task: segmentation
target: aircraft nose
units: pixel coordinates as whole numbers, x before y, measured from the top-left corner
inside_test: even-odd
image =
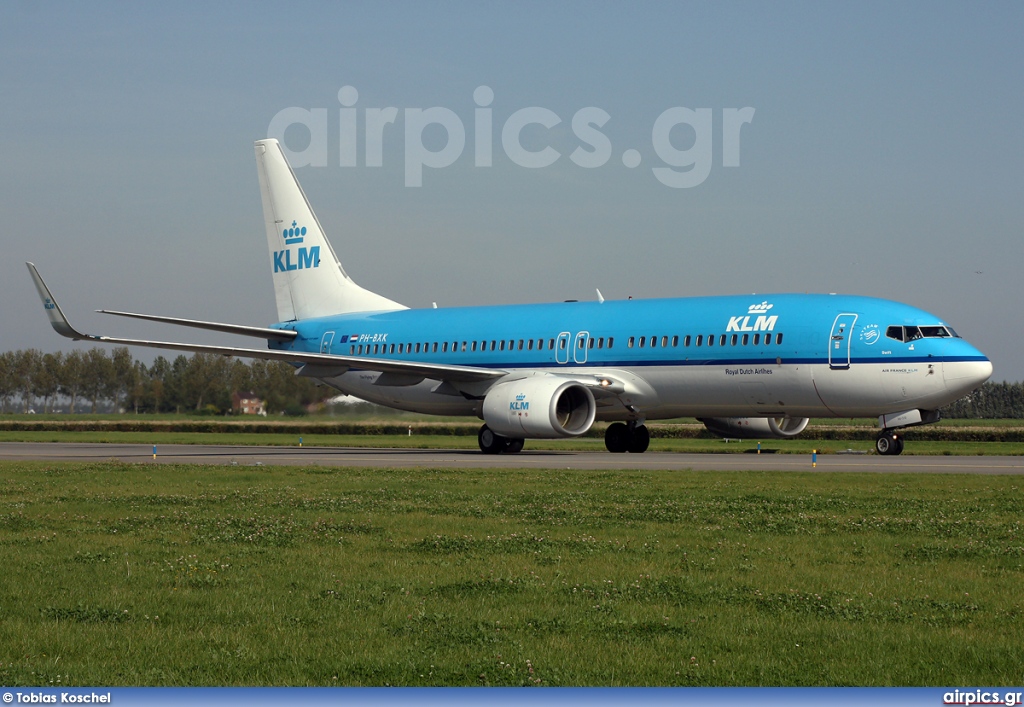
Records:
[[[945,362],[943,366],[944,379],[948,390],[962,394],[967,394],[981,385],[991,377],[993,370],[992,363],[987,358],[982,360],[968,361]]]

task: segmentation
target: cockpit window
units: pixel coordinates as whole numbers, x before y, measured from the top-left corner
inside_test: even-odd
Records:
[[[925,327],[920,327],[921,335],[926,338],[946,338],[950,336],[950,334],[944,326],[923,326]]]
[[[888,326],[886,330],[886,337],[904,342],[911,342],[923,338],[938,338],[959,337],[951,328],[941,325],[917,326],[892,326]]]

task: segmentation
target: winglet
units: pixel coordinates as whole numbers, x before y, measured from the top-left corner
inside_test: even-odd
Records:
[[[82,334],[72,327],[46,286],[33,263],[26,263],[53,329],[62,336],[76,340],[94,338]]]

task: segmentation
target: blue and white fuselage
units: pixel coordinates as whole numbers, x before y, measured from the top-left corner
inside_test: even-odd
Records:
[[[264,328],[119,312],[110,313],[266,339],[267,349],[214,346],[85,335],[73,329],[32,264],[28,265],[53,327],[63,335],[78,339],[287,361],[305,375],[369,401],[405,410],[481,417],[480,446],[485,452],[518,451],[526,438],[569,437],[586,433],[597,419],[609,421],[605,444],[612,452],[643,452],[649,441],[645,421],[692,415],[717,434],[752,437],[789,437],[801,433],[810,417],[878,416],[881,429],[876,447],[880,453],[899,454],[904,444],[896,429],[938,420],[937,410],[975,389],[992,375],[990,360],[936,316],[904,304],[860,296],[787,294],[517,305],[413,310],[357,285],[344,271],[275,139],[256,142],[256,156],[279,323]]]
[[[961,397],[990,376],[991,364],[985,356],[932,314],[903,304],[855,295],[774,295],[614,301],[411,310],[334,316],[274,325],[299,334],[292,342],[272,344],[275,348],[379,359],[458,365],[515,372],[613,378],[629,382],[629,392],[599,404],[596,419],[657,419],[683,416],[828,417],[874,416],[917,408],[933,410]],[[439,396],[432,392],[438,382],[429,380],[397,390],[377,383],[381,372],[356,367],[329,381],[341,391],[384,405],[439,414],[479,415],[481,402],[461,396]],[[470,395],[484,393],[491,381],[461,386]],[[930,334],[908,341],[903,332],[909,325]]]

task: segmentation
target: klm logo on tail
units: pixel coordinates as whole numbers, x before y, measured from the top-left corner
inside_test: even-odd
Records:
[[[307,247],[301,246],[295,251],[288,249],[273,252],[274,273],[314,268],[320,267],[320,246]],[[282,235],[285,245],[296,245],[302,243],[307,232],[306,226],[299,227],[294,219],[291,227],[282,231]],[[293,252],[296,256],[293,262]]]
[[[293,220],[291,228],[284,230],[282,234],[286,245],[302,243],[307,231],[306,227],[297,228],[297,222]]]

